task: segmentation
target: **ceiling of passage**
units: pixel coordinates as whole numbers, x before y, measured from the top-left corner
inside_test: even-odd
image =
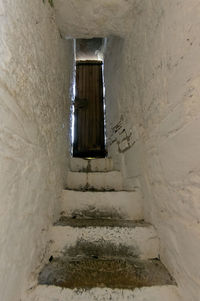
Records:
[[[56,13],[56,19],[60,30],[63,37],[81,38],[104,37],[110,35],[115,35],[122,36],[126,34],[131,29],[132,25],[132,21],[135,13],[137,13],[140,5],[140,0],[54,0],[54,5]]]

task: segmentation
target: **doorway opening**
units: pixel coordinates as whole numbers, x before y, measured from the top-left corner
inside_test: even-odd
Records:
[[[103,59],[102,50],[104,39],[96,38],[98,39],[78,39],[75,43],[75,47],[74,80],[74,92],[72,104],[72,153],[73,157],[92,158],[102,158],[106,156],[105,112],[105,92],[103,70]]]

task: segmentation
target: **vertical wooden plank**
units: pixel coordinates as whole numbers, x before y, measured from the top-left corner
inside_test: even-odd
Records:
[[[100,136],[100,143],[103,149],[104,148],[105,148],[104,142],[104,115],[103,98],[103,81],[102,70],[102,66],[99,70],[99,85],[98,83],[99,91],[99,111],[100,109],[99,114],[101,116],[103,116],[101,119],[100,117],[99,123],[101,135]]]
[[[81,109],[82,117],[81,132],[82,132],[81,136],[82,138],[82,142],[81,144],[83,149],[87,148],[86,147],[85,142],[85,136],[87,132],[85,121],[85,108],[83,108]],[[85,69],[83,65],[82,67],[82,72],[83,80],[82,78],[83,89],[81,99],[85,99],[85,84],[86,80],[85,73]]]
[[[95,110],[94,114],[95,112],[96,124],[96,143],[99,147],[100,143],[98,142],[100,142],[99,137],[100,139],[99,124],[99,117],[100,119],[99,112],[99,107],[98,109],[99,101],[99,96],[98,83],[99,79],[98,74],[99,67],[97,64],[95,67],[94,65],[95,77],[95,90],[94,88],[95,92]]]

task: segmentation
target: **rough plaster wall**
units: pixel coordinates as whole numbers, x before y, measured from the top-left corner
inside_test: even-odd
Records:
[[[113,121],[118,122],[120,115],[125,115],[125,127],[136,126],[139,137],[138,141],[122,155],[122,163],[124,174],[134,178],[135,174],[139,175],[145,201],[144,203],[146,219],[156,225],[161,241],[161,258],[174,275],[180,287],[183,300],[196,301],[200,299],[200,208],[199,204],[200,192],[200,163],[199,159],[200,147],[200,107],[199,103],[200,93],[200,66],[199,62],[200,52],[200,25],[199,20],[200,4],[198,0],[170,0],[166,1],[154,0],[145,0],[140,2],[142,7],[139,15],[135,18],[131,35],[125,39],[123,47],[118,50],[111,46],[107,69],[111,67],[112,76],[107,75],[109,80],[107,90],[108,101],[112,101],[112,109],[116,100],[120,111]],[[111,91],[110,83],[114,84],[115,92]],[[138,115],[139,119],[135,115],[135,111]]]
[[[76,60],[97,60],[102,58],[103,57],[103,53],[104,39],[100,38],[94,38],[92,39],[76,39]]]
[[[137,103],[133,101],[133,95],[136,91],[134,82],[135,72],[133,72],[132,65],[131,49],[132,45],[132,38],[128,34],[128,38],[110,37],[108,38],[107,47],[105,58],[105,73],[106,95],[106,115],[108,155],[114,160],[114,168],[122,171],[124,182],[124,186],[127,190],[140,189],[140,162],[137,153],[140,152],[141,144],[139,137],[139,131],[138,127],[140,114],[140,107],[138,107]]]
[[[64,184],[64,175],[67,164],[66,160],[67,144],[67,112],[68,80],[68,58],[69,48],[66,42],[61,39],[54,20],[53,11],[47,2],[45,4],[40,0],[29,1],[25,0],[0,0],[0,251],[0,300],[5,301],[19,301],[21,293],[31,278],[30,274],[40,265],[46,243],[46,231],[58,209],[59,197]]]
[[[200,66],[197,62],[200,55],[200,26],[199,22],[200,4],[197,0],[191,1],[170,1],[163,3],[159,11],[157,6],[151,8],[157,10],[156,17],[152,23],[151,29],[154,33],[154,40],[146,39],[140,58],[150,51],[152,58],[151,62],[145,60],[142,74],[144,91],[141,98],[142,104],[144,130],[145,156],[144,173],[146,177],[144,184],[145,200],[153,200],[146,209],[146,215],[156,224],[162,239],[162,249],[161,254],[163,259],[174,273],[178,282],[183,290],[183,300],[198,300],[200,296],[200,229],[199,225],[200,215],[199,197],[200,193],[200,166],[199,155],[200,145],[199,141],[200,109],[199,100]],[[150,33],[150,27],[146,27],[146,38]],[[150,21],[150,16],[147,16],[145,23]]]
[[[56,13],[56,17],[61,33],[64,37],[83,38],[104,37],[110,34],[118,34],[122,35],[126,34],[129,30],[131,21],[135,13],[137,13],[140,0],[100,0],[102,1],[96,0],[85,1],[81,0],[57,0],[54,1]]]

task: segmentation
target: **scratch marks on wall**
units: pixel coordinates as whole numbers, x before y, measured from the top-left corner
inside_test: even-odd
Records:
[[[124,118],[122,114],[120,118],[120,119],[115,125],[111,127],[111,135],[109,140],[109,144],[111,145],[115,143],[118,145],[118,150],[120,153],[124,153],[134,145],[137,139],[136,135],[133,130],[128,124]]]

